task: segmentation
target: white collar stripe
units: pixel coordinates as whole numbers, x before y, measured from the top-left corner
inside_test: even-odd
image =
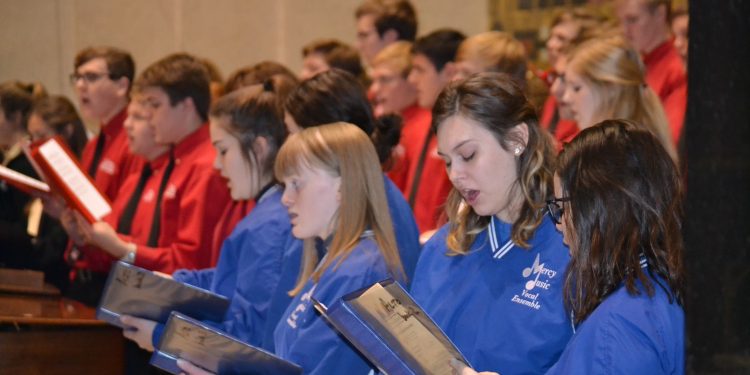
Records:
[[[488,231],[488,236],[490,240],[491,249],[493,254],[493,259],[500,259],[512,249],[515,244],[513,242],[511,238],[505,243],[501,247],[499,244],[497,235],[496,230],[495,217],[493,216],[487,229]]]
[[[514,245],[514,243],[510,240],[504,244],[502,248],[495,252],[494,258],[499,259],[503,257],[506,253],[510,251],[510,250]]]

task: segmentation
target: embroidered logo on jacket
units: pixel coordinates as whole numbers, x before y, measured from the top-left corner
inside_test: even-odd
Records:
[[[110,159],[106,158],[101,161],[99,165],[99,170],[109,175],[114,175],[116,171],[116,164]]]
[[[303,313],[308,307],[310,305],[311,297],[317,285],[316,283],[308,292],[301,295],[300,302],[291,312],[286,320],[289,326],[295,329],[297,328],[297,321],[299,318],[299,314]]]
[[[541,292],[549,289],[551,280],[556,276],[557,272],[545,267],[545,263],[540,263],[540,256],[538,253],[533,263],[530,267],[523,268],[521,275],[527,279],[521,292],[512,297],[512,302],[520,304],[536,310],[540,309],[539,297]]]

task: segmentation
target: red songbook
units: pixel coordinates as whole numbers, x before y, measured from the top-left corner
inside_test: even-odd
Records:
[[[91,223],[98,221],[111,212],[111,205],[107,198],[97,189],[91,177],[86,174],[78,161],[71,151],[58,136],[38,144],[31,144],[30,149],[31,159],[35,162],[36,166],[40,169],[52,192],[62,197],[68,206],[79,212],[85,219]]]
[[[46,194],[50,193],[50,188],[48,184],[6,167],[0,164],[0,178],[9,184],[31,195],[42,193]]]

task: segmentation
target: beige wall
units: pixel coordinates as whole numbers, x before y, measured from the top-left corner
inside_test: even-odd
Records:
[[[354,10],[361,0],[0,0],[0,82],[12,79],[41,82],[53,93],[61,93],[72,97],[72,91],[67,82],[75,52],[88,45],[113,45],[129,50],[135,58],[138,71],[168,53],[182,50],[213,59],[225,76],[240,67],[266,59],[278,60],[298,72],[301,65],[300,48],[315,38],[337,38],[350,43],[354,43],[355,31]],[[415,0],[415,5],[419,14],[420,34],[445,26],[454,27],[470,35],[488,29],[487,0]]]

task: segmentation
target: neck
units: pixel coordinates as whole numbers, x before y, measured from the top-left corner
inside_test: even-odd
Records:
[[[650,53],[666,41],[669,39],[669,35],[666,29],[664,29],[663,32],[659,33],[658,37],[656,36],[646,45],[642,51],[640,51],[643,55]]]
[[[197,130],[203,125],[203,121],[196,115],[194,116],[190,116],[185,123],[183,130],[184,130],[177,138],[174,142],[176,145],[182,141]]]
[[[100,118],[102,125],[107,124],[128,105],[128,101],[126,99],[113,106],[113,108],[105,115]]]

